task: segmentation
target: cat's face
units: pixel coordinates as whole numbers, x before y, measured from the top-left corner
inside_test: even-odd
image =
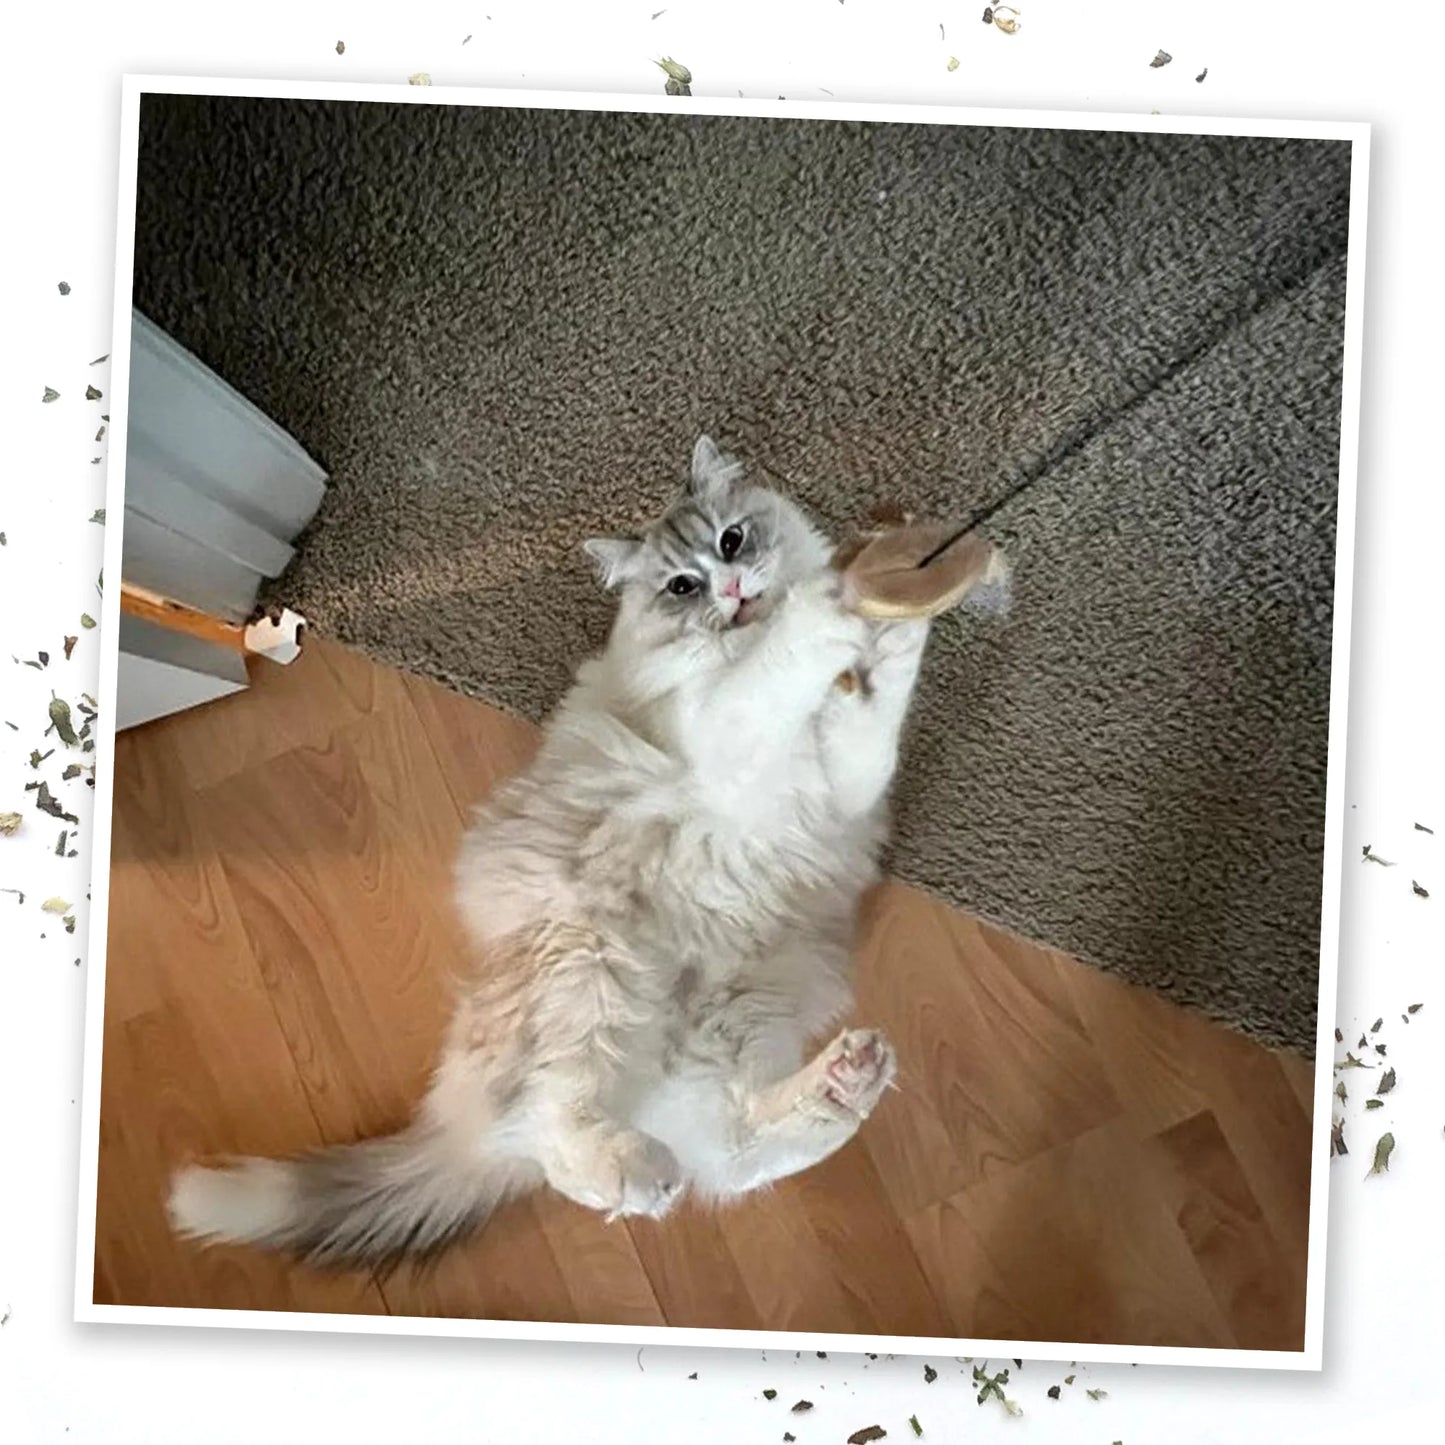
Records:
[[[638,539],[593,539],[585,544],[607,586],[621,588],[623,619],[664,638],[689,633],[721,635],[764,619],[792,584],[817,573],[827,562],[831,548],[798,508],[778,494],[744,483],[739,465],[722,455],[709,437],[700,438],[694,451],[689,491]]]

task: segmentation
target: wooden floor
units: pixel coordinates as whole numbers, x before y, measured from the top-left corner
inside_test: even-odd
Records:
[[[258,665],[251,691],[120,736],[117,747],[95,1285],[97,1302],[1299,1350],[1303,1339],[1312,1071],[1090,968],[990,928],[894,883],[874,897],[862,945],[857,1020],[887,1030],[901,1055],[901,1082],[849,1146],[817,1169],[721,1213],[686,1207],[666,1221],[612,1224],[550,1194],[511,1205],[427,1278],[322,1277],[258,1252],[199,1249],[170,1237],[161,1210],[167,1173],[181,1160],[231,1151],[280,1154],[400,1126],[421,1092],[445,1021],[448,972],[462,955],[447,899],[450,860],[469,806],[528,759],[536,734],[526,723],[315,640],[292,668]]]

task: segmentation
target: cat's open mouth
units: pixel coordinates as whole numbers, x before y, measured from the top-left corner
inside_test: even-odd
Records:
[[[756,618],[762,606],[764,594],[760,593],[755,596],[741,600],[733,618],[731,625],[735,627],[746,626]]]

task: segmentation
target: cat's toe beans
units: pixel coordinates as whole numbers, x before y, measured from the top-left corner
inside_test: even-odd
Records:
[[[873,1030],[850,1030],[839,1036],[830,1049],[825,1069],[827,1098],[835,1105],[863,1117],[867,1116],[896,1075],[896,1055],[883,1033]]]

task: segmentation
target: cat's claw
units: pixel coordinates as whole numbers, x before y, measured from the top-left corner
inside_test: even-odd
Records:
[[[823,1095],[836,1108],[860,1119],[867,1118],[886,1089],[892,1085],[897,1073],[896,1056],[891,1045],[881,1032],[874,1030],[849,1030],[839,1035],[822,1055]]]

